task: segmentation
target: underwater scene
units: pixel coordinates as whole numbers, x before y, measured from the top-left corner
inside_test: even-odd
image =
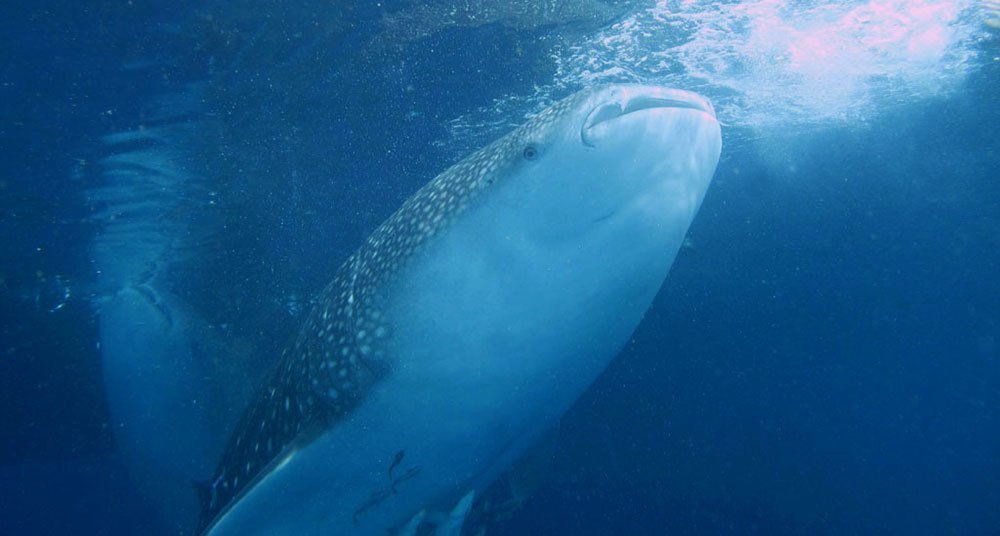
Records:
[[[1000,534],[1000,3],[995,0],[679,0],[91,1],[44,0],[0,5],[0,535],[346,535],[351,536]]]

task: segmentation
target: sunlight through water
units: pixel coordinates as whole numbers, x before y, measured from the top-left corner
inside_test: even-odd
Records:
[[[469,129],[487,124],[500,128],[521,118],[511,116],[527,109],[534,111],[562,95],[583,86],[606,82],[634,81],[680,87],[700,92],[711,98],[725,125],[760,130],[776,127],[801,128],[869,121],[884,107],[909,104],[929,97],[944,96],[957,89],[978,63],[977,44],[989,34],[980,6],[973,1],[895,0],[871,0],[864,2],[787,2],[779,0],[761,0],[742,3],[692,0],[661,2],[627,15],[612,25],[576,43],[566,43],[552,50],[555,78],[531,96],[512,95],[451,123],[453,134],[467,135]]]

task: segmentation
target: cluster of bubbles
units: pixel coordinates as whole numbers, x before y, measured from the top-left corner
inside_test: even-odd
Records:
[[[982,4],[984,12],[984,23],[989,27],[995,30],[1000,30],[1000,0],[984,0]]]
[[[502,130],[554,100],[584,86],[607,82],[637,82],[661,84],[695,90],[711,97],[724,124],[756,130],[865,122],[885,107],[904,105],[953,92],[976,66],[981,42],[989,35],[988,21],[1000,18],[992,0],[979,4],[971,0],[891,0],[786,2],[781,0],[754,0],[746,2],[723,2],[704,0],[663,1],[621,17],[618,21],[576,43],[564,43],[551,52],[555,75],[551,83],[538,87],[531,96],[511,95],[470,115],[458,118],[451,124],[452,135],[466,137],[474,129]]]

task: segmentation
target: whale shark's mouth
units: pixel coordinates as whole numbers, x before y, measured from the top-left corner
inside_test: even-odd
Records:
[[[626,115],[653,109],[689,109],[704,112],[715,118],[715,111],[709,102],[699,95],[686,91],[672,90],[648,94],[630,95],[628,91],[623,95],[612,95],[612,99],[597,106],[588,114],[581,127],[581,140],[586,146],[595,147],[595,141],[591,130],[599,125],[622,117]]]

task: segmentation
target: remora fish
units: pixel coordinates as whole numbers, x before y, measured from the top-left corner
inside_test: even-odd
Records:
[[[720,126],[708,101],[693,93],[650,86],[616,85],[584,90],[552,106],[522,126],[443,172],[402,205],[340,268],[235,431],[203,495],[202,529],[209,535],[385,534],[422,520],[425,509],[443,510],[489,485],[582,394],[631,336],[666,276],[714,173],[721,150]]]

